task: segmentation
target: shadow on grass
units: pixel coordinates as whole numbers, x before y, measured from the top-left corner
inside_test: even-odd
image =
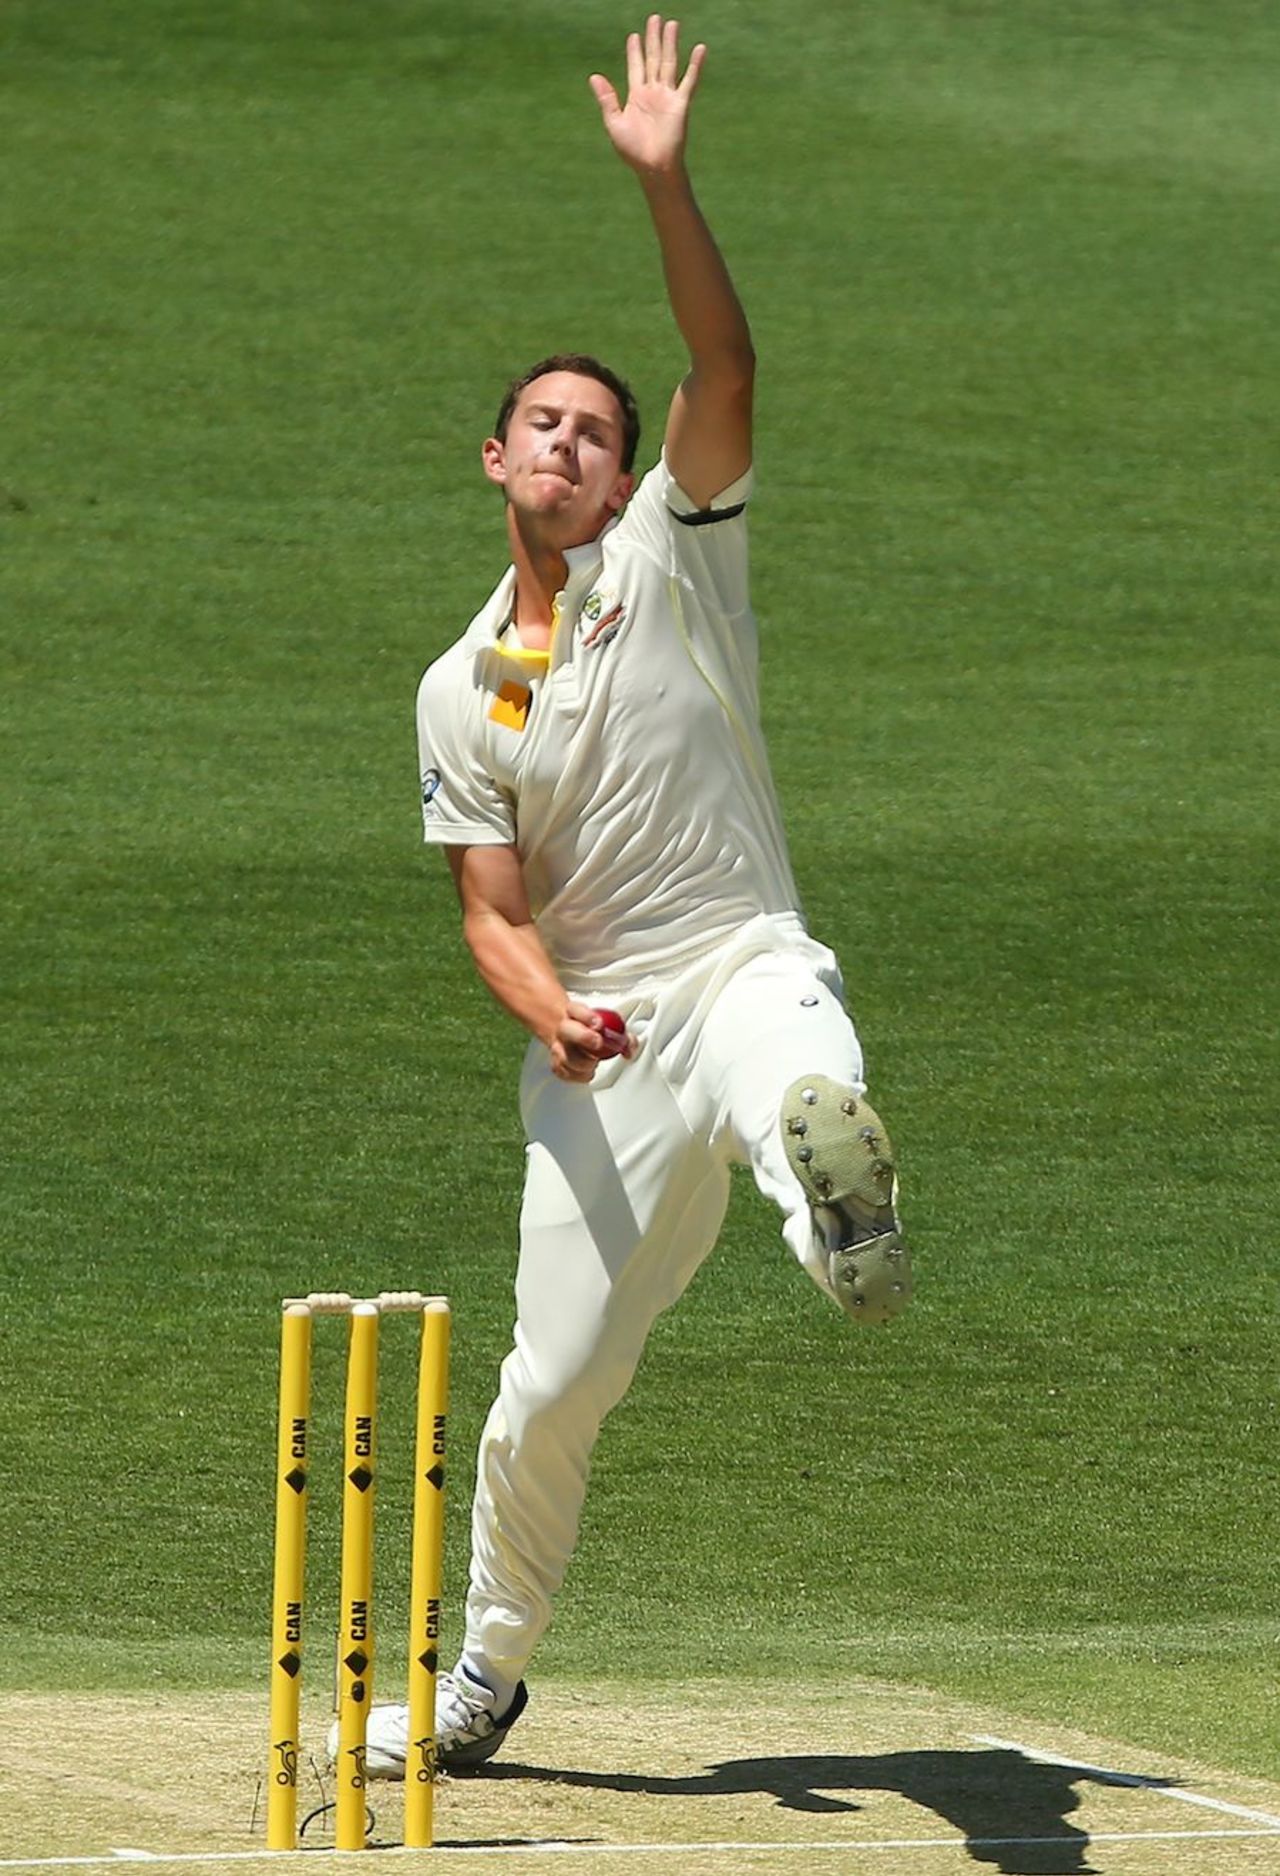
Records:
[[[502,1762],[477,1769],[483,1777],[531,1780],[664,1798],[767,1794],[786,1809],[813,1814],[851,1814],[865,1807],[840,1793],[894,1792],[960,1829],[969,1857],[1008,1876],[1092,1876],[1088,1833],[1068,1821],[1081,1802],[1076,1787],[1082,1783],[1157,1787],[1167,1781],[1111,1778],[1104,1773],[1038,1763],[1011,1749],[907,1751],[863,1756],[809,1755],[731,1760],[710,1766],[703,1773],[679,1777],[550,1769]]]

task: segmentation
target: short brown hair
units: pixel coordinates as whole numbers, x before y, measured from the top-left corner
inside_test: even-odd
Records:
[[[540,377],[557,372],[567,372],[593,379],[611,391],[619,405],[622,419],[623,437],[621,468],[627,473],[633,468],[640,436],[640,418],[635,398],[628,385],[611,369],[593,356],[578,354],[558,354],[541,360],[511,382],[505,393],[494,428],[494,436],[505,442],[510,419],[522,391]]]

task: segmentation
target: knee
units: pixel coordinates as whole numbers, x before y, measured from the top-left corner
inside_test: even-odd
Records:
[[[606,1343],[563,1346],[553,1355],[533,1361],[518,1346],[503,1364],[500,1386],[500,1400],[508,1433],[515,1443],[546,1437],[556,1440],[592,1439],[604,1417],[625,1392],[635,1370],[636,1360],[621,1355]]]

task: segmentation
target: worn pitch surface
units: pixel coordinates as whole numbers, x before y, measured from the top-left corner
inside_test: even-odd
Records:
[[[1057,1872],[1253,1876],[1280,1863],[1280,1787],[1136,1751],[1131,1747],[902,1688],[854,1682],[816,1699],[802,1688],[705,1683],[677,1690],[610,1687],[586,1695],[541,1686],[506,1755],[481,1776],[443,1781],[437,1802],[438,1847],[450,1857],[518,1876],[552,1865],[605,1873],[838,1870]],[[264,1703],[249,1693],[202,1696],[8,1695],[0,1705],[0,1859],[122,1859],[130,1853],[183,1857],[186,1869],[276,1862],[263,1848]],[[318,1705],[308,1713],[302,1812],[333,1795],[321,1754],[326,1715]],[[375,1843],[398,1845],[402,1812],[398,1786],[371,1787]],[[1084,1765],[1169,1783],[1168,1789],[1112,1783]],[[997,1738],[1078,1762],[1073,1768],[1037,1762]],[[332,1842],[323,1817],[308,1832],[307,1842]]]

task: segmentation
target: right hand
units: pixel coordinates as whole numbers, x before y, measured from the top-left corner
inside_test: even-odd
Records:
[[[549,1047],[552,1071],[559,1079],[582,1084],[590,1083],[602,1057],[604,1046],[601,1035],[602,1019],[598,1011],[591,1006],[569,999]],[[623,1055],[629,1059],[634,1052],[634,1041],[630,1037]]]

